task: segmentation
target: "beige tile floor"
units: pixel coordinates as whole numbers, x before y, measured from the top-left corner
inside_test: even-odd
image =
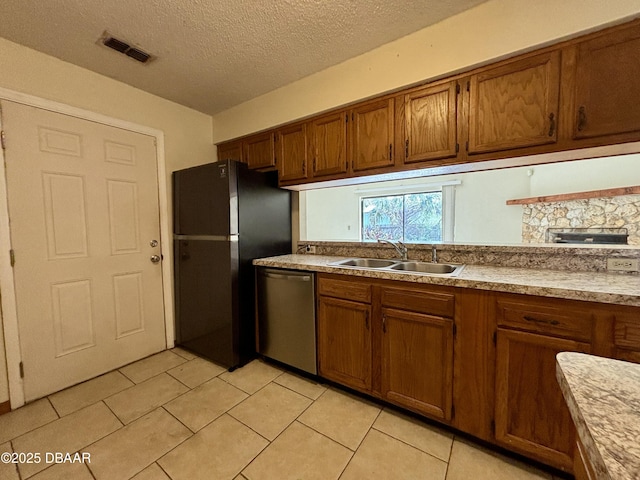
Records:
[[[339,389],[322,385],[258,360],[232,372],[180,349],[163,352],[40,400],[0,417],[0,452],[40,454],[40,463],[0,464],[0,480],[106,479],[165,480],[272,480],[390,479],[433,480],[556,480],[551,474],[458,437],[446,430],[351,395]],[[57,463],[51,461],[54,452],[88,454],[91,462]]]

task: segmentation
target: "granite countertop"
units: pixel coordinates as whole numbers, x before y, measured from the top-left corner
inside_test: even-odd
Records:
[[[636,306],[640,306],[640,275],[609,273],[561,271],[557,270],[507,267],[483,265],[466,265],[457,277],[418,274],[410,272],[397,272],[386,270],[370,270],[358,268],[346,268],[327,265],[348,257],[302,254],[290,254],[280,256],[263,258],[254,260],[254,265],[351,275],[372,278],[376,278],[489,290],[597,302]]]
[[[640,480],[640,364],[632,363],[573,352],[563,352],[557,355],[557,378],[575,424],[580,439],[585,448],[585,453],[594,468],[597,480]]]

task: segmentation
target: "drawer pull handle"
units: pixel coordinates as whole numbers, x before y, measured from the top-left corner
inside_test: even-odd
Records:
[[[383,315],[382,320],[383,333],[386,333],[386,315]]]
[[[561,323],[559,321],[555,320],[546,320],[538,319],[534,317],[526,316],[524,316],[523,319],[528,322],[538,323],[543,324],[548,324],[554,326],[558,325]]]

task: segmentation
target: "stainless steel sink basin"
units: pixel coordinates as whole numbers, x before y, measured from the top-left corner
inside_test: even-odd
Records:
[[[457,274],[462,269],[463,265],[445,264],[422,262],[401,262],[390,266],[389,268],[393,270],[431,274],[450,275]]]
[[[353,267],[374,268],[382,268],[392,266],[398,261],[381,259],[357,258],[350,259],[331,263],[328,265],[337,266],[349,266]]]
[[[457,276],[465,266],[460,264],[445,264],[414,261],[407,261],[380,259],[362,258],[351,258],[329,263],[330,266],[353,268],[374,269],[390,271],[422,274],[429,275]]]

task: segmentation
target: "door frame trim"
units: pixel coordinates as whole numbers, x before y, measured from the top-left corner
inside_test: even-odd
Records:
[[[162,267],[162,285],[164,309],[166,348],[174,348],[174,303],[171,272],[172,256],[172,247],[168,208],[168,193],[167,189],[164,132],[154,128],[111,117],[87,110],[35,96],[0,87],[0,100],[5,100],[110,126],[153,137],[156,143],[156,153],[161,250],[163,254]],[[10,253],[11,245],[7,185],[4,151],[0,148],[0,272],[1,309],[0,318],[3,325],[10,405],[13,410],[25,404],[24,388],[19,366],[22,359],[20,348],[18,322],[13,271],[10,262]],[[2,128],[2,120],[0,116],[0,131]]]

